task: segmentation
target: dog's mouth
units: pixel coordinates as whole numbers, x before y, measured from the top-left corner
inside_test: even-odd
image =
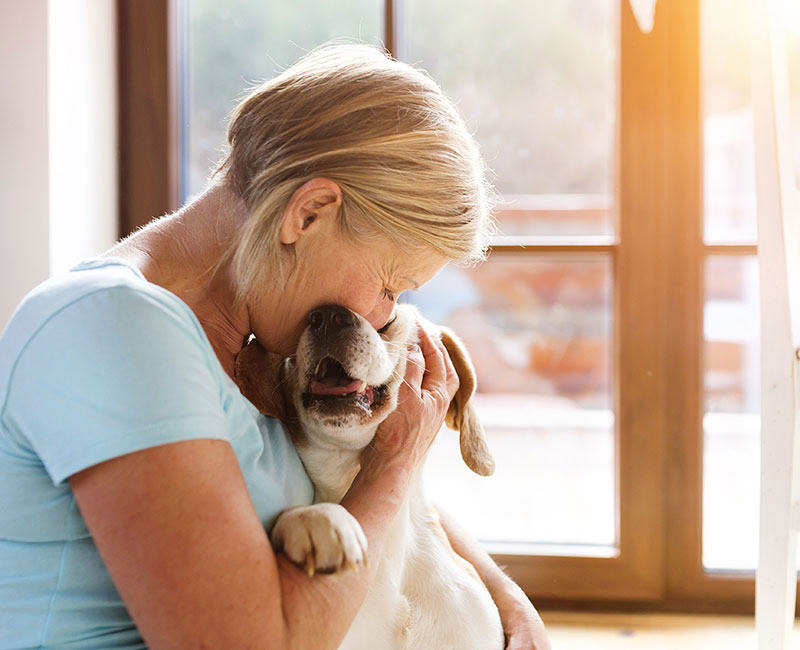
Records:
[[[349,376],[340,362],[330,356],[325,356],[318,363],[304,396],[304,401],[339,402],[351,402],[367,410],[370,409],[375,399],[375,393],[381,388],[370,386],[364,381]]]

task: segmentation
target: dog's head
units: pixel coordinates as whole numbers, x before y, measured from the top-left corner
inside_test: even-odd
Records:
[[[377,332],[363,317],[340,306],[330,305],[315,309],[308,315],[308,324],[300,339],[296,355],[282,360],[265,350],[253,338],[236,359],[236,379],[244,395],[263,412],[286,421],[296,420],[300,427],[289,426],[298,445],[308,444],[335,449],[361,449],[369,444],[379,424],[396,408],[399,389],[404,377],[409,346],[417,342],[417,324],[422,319],[412,305],[400,304],[388,324]],[[424,323],[427,332],[444,342],[460,380],[460,386],[448,410],[446,424],[459,432],[462,456],[467,465],[478,474],[489,475],[494,471],[494,462],[485,442],[484,432],[471,399],[476,385],[474,369],[463,345],[450,330]]]

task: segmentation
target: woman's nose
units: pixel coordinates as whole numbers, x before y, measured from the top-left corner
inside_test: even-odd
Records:
[[[396,305],[394,302],[389,304],[381,305],[375,308],[366,318],[375,329],[379,330],[385,326],[389,321],[395,309]]]

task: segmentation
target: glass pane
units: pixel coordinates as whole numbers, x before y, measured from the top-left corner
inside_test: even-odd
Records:
[[[789,14],[788,24],[790,28],[786,35],[787,60],[789,83],[792,147],[794,158],[795,182],[798,189],[800,189],[800,3],[791,3],[787,0],[785,5]]]
[[[701,54],[704,121],[704,147],[705,239],[707,243],[755,243],[757,235],[755,199],[755,183],[749,47],[750,37],[749,0],[701,0]]]
[[[426,466],[426,478],[438,500],[484,541],[498,542],[611,546],[615,545],[615,457],[611,359],[612,331],[612,264],[607,257],[523,257],[497,254],[478,268],[446,268],[423,289],[406,295],[432,321],[449,326],[466,342],[478,375],[477,407],[497,463],[495,475],[487,479],[472,474],[460,460],[456,434],[443,429],[434,445]]]
[[[255,82],[273,77],[308,50],[332,39],[356,39],[377,44],[382,36],[383,0],[295,0],[288,2],[277,0],[186,0],[187,42],[184,64],[183,102],[186,119],[184,139],[187,151],[184,157],[184,198],[204,190],[212,166],[220,159],[225,143],[226,117],[246,88]]]
[[[500,234],[565,235],[608,235],[613,233],[612,211],[616,82],[616,2],[605,0],[586,2],[535,2],[467,0],[406,0],[406,58],[426,68],[458,105],[480,143],[487,162],[496,174],[496,186],[513,208],[499,213]]]
[[[760,435],[760,343],[758,269],[756,257],[719,257],[710,258],[706,265],[706,299],[704,315],[705,355],[703,562],[708,569],[754,569],[757,563]]]

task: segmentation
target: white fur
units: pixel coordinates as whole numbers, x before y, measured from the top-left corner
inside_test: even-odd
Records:
[[[435,513],[424,492],[422,468],[417,468],[403,505],[388,533],[376,579],[339,650],[500,650],[505,643],[498,611],[484,585],[461,565],[436,528]],[[368,378],[371,385],[390,381],[391,398],[386,407],[367,422],[357,417],[350,417],[336,423],[304,410],[299,396],[313,358],[311,341],[302,338],[295,366],[289,369],[288,384],[308,443],[297,448],[317,491],[318,504],[304,509],[292,509],[281,515],[271,535],[295,562],[302,564],[308,552],[305,540],[314,534],[313,527],[326,529],[313,539],[321,570],[338,570],[349,561],[358,562],[358,549],[352,540],[363,536],[357,521],[338,505],[358,471],[360,450],[371,440],[380,421],[396,407],[397,391],[404,373],[407,344],[415,339],[417,313],[411,308],[401,305],[385,342],[364,320],[353,345],[352,361],[340,359],[351,377]],[[307,510],[326,509],[319,517],[310,517]]]

